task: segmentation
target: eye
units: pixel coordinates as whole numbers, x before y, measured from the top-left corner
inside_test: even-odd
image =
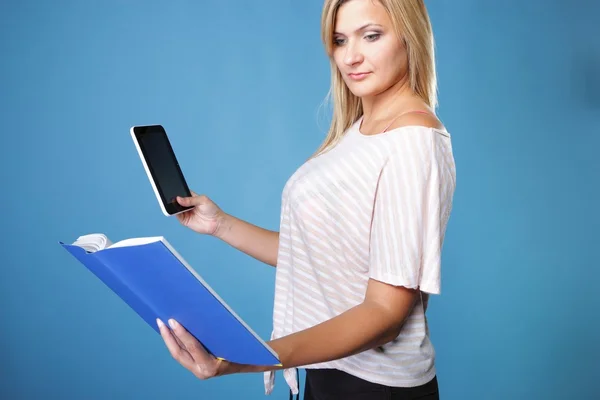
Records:
[[[381,35],[380,33],[374,33],[372,34],[366,35],[365,38],[366,40],[371,42],[375,41],[379,39]]]
[[[345,43],[344,39],[340,38],[334,38],[333,42],[334,46],[340,46],[344,44]]]

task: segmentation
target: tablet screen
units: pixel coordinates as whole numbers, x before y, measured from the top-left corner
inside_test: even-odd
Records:
[[[189,197],[191,195],[164,128],[160,125],[135,128],[136,136],[150,172],[166,209],[170,215],[185,209],[176,202],[176,196]]]

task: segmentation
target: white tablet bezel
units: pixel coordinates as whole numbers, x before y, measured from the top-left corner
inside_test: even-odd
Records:
[[[147,129],[153,127],[160,127],[166,134],[166,130],[162,126],[158,125],[137,125],[130,128],[130,134],[131,136],[138,154],[142,162],[142,164],[146,173],[161,209],[162,213],[166,216],[171,216],[179,214],[187,211],[194,207],[189,207],[181,209],[181,210],[171,214],[168,212],[161,196],[154,178],[149,167],[145,156],[142,150],[135,132],[136,129]],[[180,168],[178,164],[177,165],[183,179],[186,187],[188,187],[187,183]],[[178,162],[174,153],[173,156],[175,159],[176,163]]]

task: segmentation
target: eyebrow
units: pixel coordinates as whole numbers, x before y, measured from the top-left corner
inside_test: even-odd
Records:
[[[383,26],[379,24],[372,23],[368,23],[353,31],[355,32],[359,32],[365,30],[366,28],[373,27],[378,27],[383,28]],[[332,33],[335,35],[342,35],[342,33],[335,31]]]

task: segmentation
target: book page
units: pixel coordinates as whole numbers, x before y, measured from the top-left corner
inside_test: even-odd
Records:
[[[78,246],[82,248],[88,252],[95,252],[111,246],[112,242],[108,239],[106,235],[98,233],[80,236],[72,245]]]
[[[115,243],[112,243],[108,237],[101,233],[94,233],[81,236],[72,244],[79,247],[80,247],[90,253],[92,253],[106,249],[111,248],[125,247],[142,245],[157,242],[164,240],[162,236],[153,237],[131,238],[122,240]]]
[[[112,248],[125,247],[142,245],[162,241],[164,237],[158,236],[156,237],[152,237],[132,238],[123,240],[115,243],[108,247]]]

